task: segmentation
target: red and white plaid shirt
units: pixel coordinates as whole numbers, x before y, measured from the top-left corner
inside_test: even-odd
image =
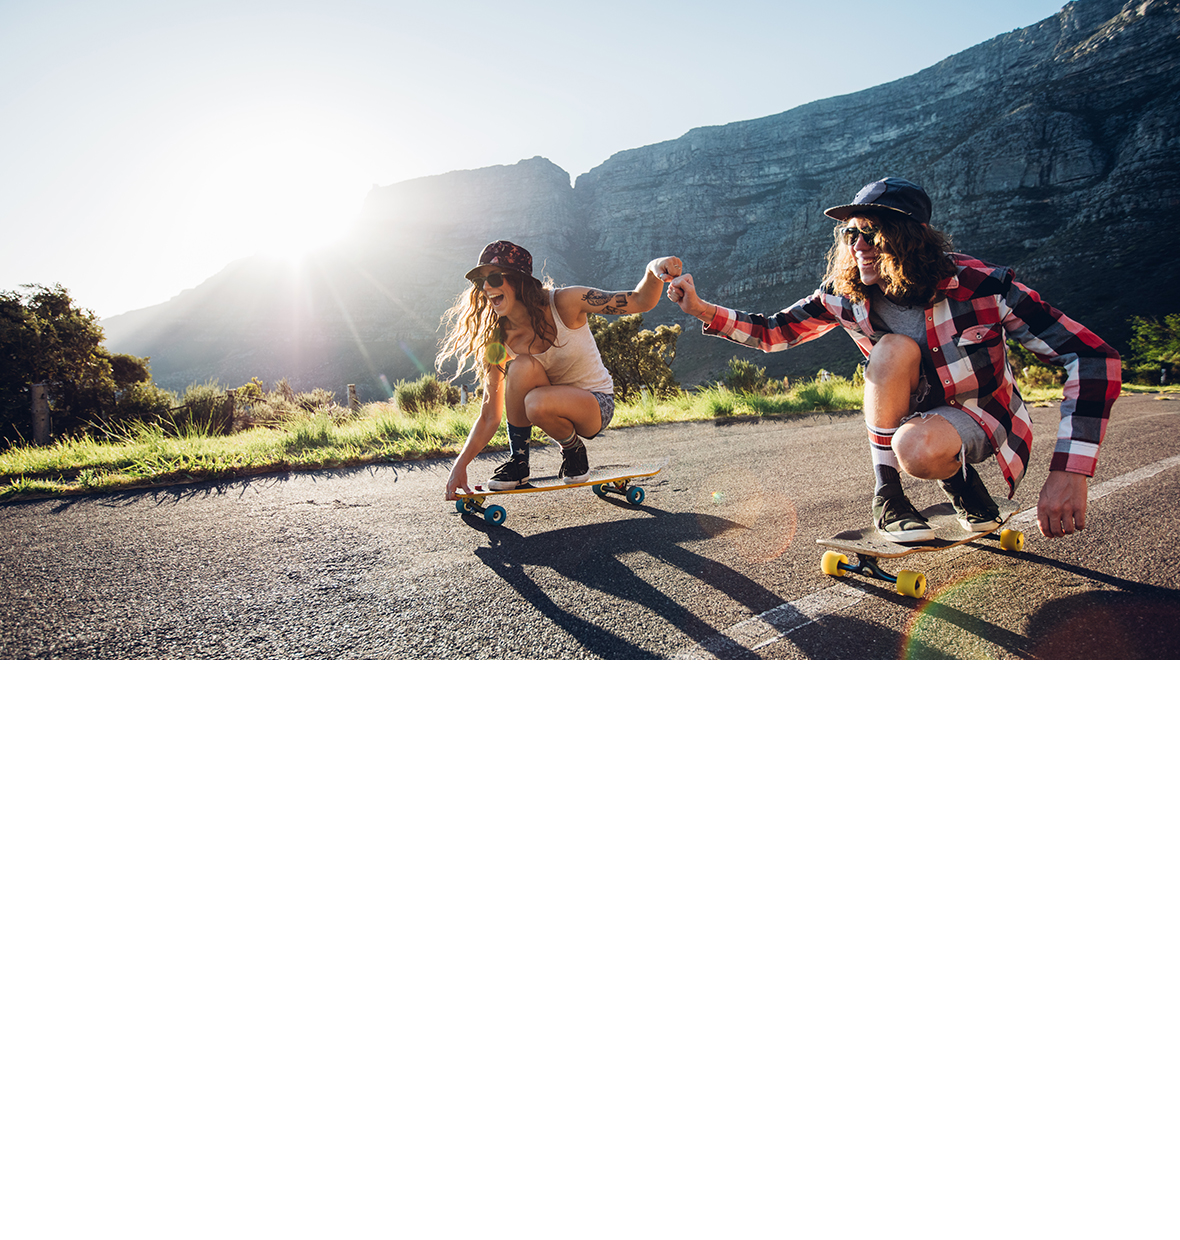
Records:
[[[940,284],[925,311],[927,338],[943,388],[944,403],[962,409],[981,424],[995,450],[1011,496],[1025,473],[1031,449],[1032,427],[1009,364],[1005,337],[1066,370],[1057,440],[1049,469],[1093,476],[1110,411],[1121,390],[1121,365],[1118,353],[1095,334],[1049,305],[1033,290],[1017,282],[1011,269],[991,266],[963,254],[951,254],[958,272]],[[769,352],[780,351],[819,337],[834,327],[842,326],[867,358],[879,334],[870,323],[870,306],[822,289],[771,316],[745,315],[720,307],[703,331]]]

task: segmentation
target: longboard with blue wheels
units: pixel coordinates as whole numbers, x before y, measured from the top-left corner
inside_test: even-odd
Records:
[[[1023,551],[1024,537],[1023,532],[1003,527],[1020,506],[1007,500],[996,500],[1000,512],[999,523],[993,531],[967,532],[959,522],[950,503],[945,503],[921,510],[936,536],[933,540],[903,544],[889,541],[873,528],[846,531],[817,539],[817,544],[828,549],[821,559],[821,571],[826,575],[840,577],[853,573],[892,584],[900,595],[922,598],[928,588],[925,574],[915,571],[899,571],[895,576],[881,567],[880,560],[889,561],[915,553],[935,551],[985,538],[995,538],[1004,551]]]
[[[658,462],[635,466],[608,466],[595,469],[585,478],[573,483],[556,476],[535,478],[520,487],[504,490],[491,490],[485,485],[474,486],[473,493],[461,495],[454,501],[456,510],[461,513],[478,513],[491,525],[503,525],[507,514],[503,506],[490,500],[574,489],[589,486],[598,496],[621,495],[633,506],[643,504],[646,490],[635,481],[654,477],[667,465],[669,457]]]

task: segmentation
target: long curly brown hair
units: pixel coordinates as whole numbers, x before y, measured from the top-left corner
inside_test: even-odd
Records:
[[[930,301],[939,282],[954,274],[955,265],[949,254],[953,251],[953,241],[949,235],[931,227],[892,213],[875,213],[867,210],[860,214],[874,223],[879,236],[877,265],[880,275],[878,287],[891,299],[903,304],[924,305]],[[861,280],[853,249],[843,239],[841,233],[847,222],[839,221],[835,228],[833,245],[828,254],[824,284],[840,295],[862,302],[868,298],[868,288]]]
[[[482,381],[491,367],[503,369],[507,359],[505,343],[507,329],[504,321],[495,314],[485,293],[472,284],[444,314],[441,321],[448,331],[436,357],[436,367],[440,370],[449,359],[455,358],[455,378],[472,363]],[[556,342],[556,331],[545,312],[550,305],[549,292],[553,285],[519,273],[504,271],[504,276],[525,308],[536,339],[547,349]]]

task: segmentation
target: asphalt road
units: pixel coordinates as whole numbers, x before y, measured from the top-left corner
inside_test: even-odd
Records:
[[[499,528],[458,512],[442,498],[449,461],[406,464],[0,506],[0,657],[7,659],[900,659],[1149,659],[1180,656],[1180,402],[1131,395],[1115,407],[1084,534],[1051,541],[1041,537],[1030,514],[1016,518],[1027,537],[1024,553],[1005,553],[989,540],[916,558],[931,583],[925,600],[905,599],[881,583],[821,576],[816,536],[866,524],[873,482],[859,415],[614,429],[590,446],[592,466],[671,458],[639,509],[588,489],[504,499],[508,522]],[[1053,442],[1057,408],[1033,411],[1037,434],[1032,465],[1017,500],[1033,510]],[[909,494],[919,505],[943,498],[932,483],[913,483]],[[557,463],[556,448],[533,452],[537,473]],[[999,470],[988,462],[984,478],[999,493]],[[490,473],[498,457],[485,457],[471,477]]]

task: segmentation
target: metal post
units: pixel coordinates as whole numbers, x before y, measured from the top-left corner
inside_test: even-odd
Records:
[[[47,394],[47,385],[43,383],[31,383],[30,387],[32,406],[32,419],[34,442],[38,445],[46,445],[50,442],[51,430],[50,412]]]

